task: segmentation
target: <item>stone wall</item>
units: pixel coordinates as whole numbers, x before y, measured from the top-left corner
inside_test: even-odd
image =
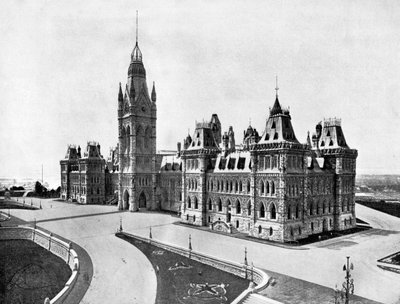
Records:
[[[0,240],[30,240],[42,247],[48,250],[65,261],[68,264],[72,271],[72,275],[66,283],[64,288],[49,302],[52,304],[58,304],[63,302],[73,287],[77,279],[79,268],[79,261],[78,256],[74,250],[72,249],[70,244],[63,241],[52,235],[38,229],[27,227],[5,227],[0,229]]]

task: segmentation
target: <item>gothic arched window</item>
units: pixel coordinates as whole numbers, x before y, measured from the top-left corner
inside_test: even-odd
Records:
[[[271,219],[276,219],[276,208],[274,203],[271,204],[270,215]]]
[[[261,203],[260,210],[260,218],[265,218],[265,208],[263,203]]]
[[[241,212],[241,207],[240,202],[238,199],[236,202],[236,214],[240,214]]]

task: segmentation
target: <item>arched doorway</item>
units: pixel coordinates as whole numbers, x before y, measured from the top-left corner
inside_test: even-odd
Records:
[[[324,219],[323,222],[323,231],[328,231],[328,223],[326,219]]]
[[[129,194],[128,190],[125,190],[123,198],[123,209],[125,210],[129,209]]]
[[[144,193],[145,192],[142,192],[139,197],[139,208],[146,208],[146,197]]]

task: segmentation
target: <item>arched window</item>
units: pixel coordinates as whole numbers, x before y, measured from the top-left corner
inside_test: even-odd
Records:
[[[191,200],[189,196],[188,199],[188,208],[191,208]]]
[[[309,207],[309,215],[313,215],[313,204],[314,203],[310,202]]]
[[[236,220],[236,228],[239,228],[239,220]]]
[[[189,221],[189,215],[187,213],[186,218],[186,220]]]
[[[240,214],[241,212],[241,207],[240,202],[238,199],[236,202],[236,214]]]
[[[196,220],[196,217],[197,216],[193,215],[193,224]]]
[[[248,201],[247,206],[247,215],[250,216],[251,214],[251,203],[252,202]]]
[[[348,199],[347,202],[347,211],[350,211],[350,199]]]
[[[225,186],[225,192],[228,192],[229,190],[229,181],[226,181]]]
[[[273,233],[273,229],[271,226],[269,229],[269,234],[271,237]]]
[[[260,224],[258,228],[258,233],[261,234],[262,232],[262,228]]]
[[[218,211],[221,212],[222,210],[222,203],[221,199],[218,199]]]
[[[327,213],[326,212],[326,203],[324,200],[323,205],[323,214]]]
[[[212,210],[212,203],[211,199],[209,199],[208,204],[208,209],[211,210]]]
[[[342,206],[341,207],[343,213],[345,210],[345,200],[343,197],[342,202]]]
[[[275,193],[275,185],[273,181],[271,183],[271,194],[274,195]]]
[[[287,219],[290,220],[291,218],[291,207],[292,206],[288,205],[287,212]]]
[[[297,203],[295,211],[295,216],[297,220],[299,217],[299,206]]]
[[[221,181],[217,180],[217,191],[220,191],[220,182]]]
[[[270,213],[271,219],[276,219],[276,208],[274,203],[271,203],[271,208]]]
[[[242,181],[240,181],[239,184],[239,192],[242,192]]]
[[[260,218],[265,218],[265,210],[264,203],[261,202],[260,209]]]
[[[250,182],[248,179],[247,184],[247,192],[250,193],[251,185],[250,187]]]
[[[196,196],[194,199],[194,208],[197,209],[198,209],[198,200]]]
[[[262,181],[260,181],[260,191],[261,195],[264,195],[264,182]]]
[[[266,194],[269,194],[270,192],[270,186],[268,180],[266,183]]]
[[[235,192],[238,192],[238,183],[239,182],[235,181]]]
[[[144,147],[145,149],[149,149],[151,144],[150,145],[151,141],[151,130],[149,126],[148,126],[145,131],[144,136]]]
[[[143,145],[144,131],[140,125],[138,125],[136,131],[136,145],[138,150],[141,151],[142,151],[143,147]]]
[[[130,127],[128,124],[126,132],[126,144],[127,152],[130,153],[130,137],[131,139],[130,135],[131,135]]]

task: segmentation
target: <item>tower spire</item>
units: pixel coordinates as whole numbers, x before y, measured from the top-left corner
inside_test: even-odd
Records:
[[[275,87],[276,93],[276,98],[278,98],[278,89],[279,91],[278,82],[278,77],[276,74],[276,89]]]

